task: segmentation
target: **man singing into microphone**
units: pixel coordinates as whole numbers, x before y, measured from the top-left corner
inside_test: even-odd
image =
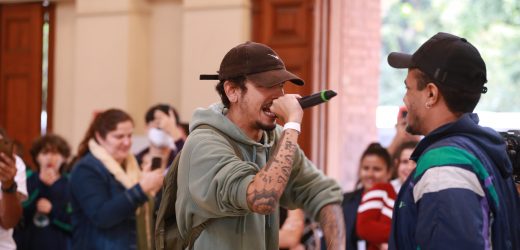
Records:
[[[178,226],[183,238],[188,240],[191,230],[211,218],[193,244],[193,249],[278,249],[278,207],[282,206],[290,209],[301,208],[320,222],[330,249],[345,249],[345,229],[341,207],[342,195],[341,189],[335,181],[324,176],[306,157],[297,144],[303,112],[298,100],[298,95],[284,94],[283,85],[288,82],[303,86],[303,80],[287,71],[284,64],[275,51],[263,44],[247,42],[231,49],[222,60],[218,74],[212,78],[219,81],[216,87],[223,103],[214,104],[207,109],[196,109],[190,124],[190,133],[181,155],[178,173],[178,195],[175,207]],[[275,123],[277,118],[284,124],[283,128]]]

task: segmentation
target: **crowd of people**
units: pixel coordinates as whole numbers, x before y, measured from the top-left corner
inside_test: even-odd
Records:
[[[176,110],[168,104],[159,104],[150,108],[145,116],[150,145],[134,156],[130,151],[132,144],[133,120],[125,111],[111,108],[95,116],[73,158],[70,146],[64,138],[55,134],[46,134],[35,140],[30,149],[33,165],[26,166],[22,159],[13,152],[12,157],[1,152],[0,171],[2,192],[0,210],[0,249],[19,249],[23,250],[40,249],[153,249],[154,227],[154,215],[160,201],[160,193],[165,173],[172,160],[181,149],[187,136]],[[151,170],[151,160],[154,156],[163,160],[156,170]],[[2,129],[0,139],[10,140]]]
[[[298,101],[299,95],[284,93],[284,84],[304,85],[304,81],[289,71],[276,52],[264,44],[247,42],[232,48],[223,58],[217,75],[205,75],[203,79],[219,80],[216,89],[222,102],[195,111],[190,123],[190,135],[175,109],[167,104],[152,105],[145,115],[149,146],[135,155],[131,151],[134,122],[129,114],[119,109],[109,109],[97,114],[89,126],[75,153],[65,139],[55,134],[47,134],[35,140],[30,150],[33,163],[29,168],[16,153],[2,150],[0,157],[0,249],[155,249],[157,212],[166,205],[162,197],[174,195],[175,224],[186,249],[520,249],[520,200],[511,175],[512,167],[502,139],[494,130],[478,126],[478,116],[472,113],[486,87],[486,66],[477,49],[465,39],[446,33],[438,33],[428,40],[412,55],[394,52],[387,57],[391,67],[408,69],[404,104],[397,117],[395,138],[387,148],[376,142],[369,144],[359,159],[358,182],[353,192],[343,193],[337,182],[324,175],[305,155],[298,145],[303,111]],[[175,169],[176,187],[173,194],[162,186],[174,160],[179,164]],[[10,141],[6,132],[0,129],[1,143]]]

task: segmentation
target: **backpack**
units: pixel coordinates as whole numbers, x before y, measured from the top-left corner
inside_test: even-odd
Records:
[[[191,229],[186,239],[183,239],[180,234],[177,224],[175,210],[175,206],[177,195],[177,191],[178,187],[177,183],[178,169],[182,150],[179,151],[171,165],[164,180],[162,191],[163,189],[162,198],[157,214],[155,229],[155,245],[157,250],[172,249],[193,249],[194,243],[202,231],[215,219],[211,218],[198,225]],[[243,156],[238,147],[229,136],[217,129],[207,124],[203,124],[192,129],[205,128],[210,129],[216,132],[226,139],[233,148],[236,156],[243,160]]]

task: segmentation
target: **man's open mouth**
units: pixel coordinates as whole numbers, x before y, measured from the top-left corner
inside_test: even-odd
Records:
[[[272,119],[276,118],[276,116],[270,109],[270,108],[272,104],[272,102],[264,105],[263,104],[262,110],[264,113],[265,114],[269,117],[274,118]]]

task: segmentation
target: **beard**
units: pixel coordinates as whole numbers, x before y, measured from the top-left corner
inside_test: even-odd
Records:
[[[412,135],[420,135],[414,128],[409,125],[407,125],[405,129],[407,133],[411,134]]]
[[[405,129],[406,131],[407,132],[412,135],[422,135],[421,131],[420,133],[420,128],[418,126],[419,122],[417,118],[414,118],[413,120],[413,124],[415,124],[415,126],[411,126],[410,123],[407,124]]]
[[[276,124],[275,123],[273,124],[264,124],[258,121],[256,123],[256,127],[259,129],[269,132],[275,129],[276,128]]]

